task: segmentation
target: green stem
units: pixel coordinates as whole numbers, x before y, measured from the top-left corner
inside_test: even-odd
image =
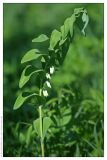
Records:
[[[44,146],[43,133],[43,129],[42,116],[42,106],[39,106],[39,110],[40,122],[40,128],[41,142],[41,147],[42,157],[44,157]]]

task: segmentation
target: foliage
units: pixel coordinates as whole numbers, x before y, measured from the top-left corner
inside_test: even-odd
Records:
[[[79,34],[78,26],[85,36],[85,28],[88,22],[88,18],[86,12],[83,8],[75,10],[73,15],[65,20],[59,31],[55,29],[49,37],[43,34],[32,40],[37,49],[33,49],[27,52],[22,59],[21,62],[24,68],[19,82],[20,92],[16,95],[19,95],[14,106],[14,109],[20,108],[19,111],[11,111],[14,117],[19,115],[20,118],[14,119],[13,123],[8,124],[7,128],[11,125],[11,131],[10,133],[14,138],[13,146],[4,153],[5,156],[12,154],[14,156],[41,156],[40,139],[41,135],[38,114],[39,109],[38,106],[43,105],[43,110],[42,114],[43,120],[43,134],[45,145],[45,156],[103,156],[103,83],[103,79],[101,74],[103,74],[103,56],[101,55],[103,52],[103,37],[99,41],[99,38],[92,35],[90,31],[88,31],[88,36],[83,38]],[[19,66],[17,69],[13,68],[11,69],[12,74],[19,70]],[[13,84],[14,94],[17,91],[16,84]],[[17,150],[10,150],[16,145]],[[4,114],[11,115],[5,110]],[[8,73],[8,71],[5,66],[5,73]],[[76,25],[74,25],[75,19],[76,21]],[[25,101],[29,101],[28,105]],[[5,144],[3,148],[7,148]],[[14,102],[15,97],[12,101]],[[49,47],[47,52],[48,45]],[[90,20],[91,22],[91,15]]]

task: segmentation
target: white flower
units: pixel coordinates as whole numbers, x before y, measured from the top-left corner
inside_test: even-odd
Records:
[[[48,94],[47,90],[43,90],[43,94],[46,98],[48,95]]]
[[[50,74],[53,74],[55,69],[54,70],[54,66],[53,66],[51,67],[50,68]]]
[[[48,73],[46,73],[46,77],[47,79],[51,79],[50,74]]]
[[[51,88],[51,85],[49,81],[46,81],[47,86],[50,88]]]

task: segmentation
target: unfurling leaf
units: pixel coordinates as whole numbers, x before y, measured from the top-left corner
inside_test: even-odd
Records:
[[[33,66],[29,65],[27,66],[26,66],[21,75],[21,77],[19,83],[19,88],[22,88],[29,80],[31,76],[35,73],[43,71],[44,70],[36,70],[27,75],[26,74],[26,70],[31,67]]]
[[[44,34],[42,34],[36,38],[33,39],[32,42],[43,42],[48,40],[49,38]]]
[[[34,60],[40,57],[42,54],[40,54],[40,51],[38,49],[32,49],[26,53],[23,57],[21,61],[21,63],[24,63],[32,60]],[[39,53],[39,54],[38,54]]]
[[[26,100],[31,97],[37,95],[36,93],[30,94],[29,96],[23,97],[22,93],[20,93],[15,102],[13,109],[15,110],[21,107]]]

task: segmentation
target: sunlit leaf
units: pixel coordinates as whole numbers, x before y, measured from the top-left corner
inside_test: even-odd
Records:
[[[43,137],[45,137],[48,130],[52,122],[52,120],[48,117],[44,117],[43,120]]]
[[[48,40],[49,38],[44,34],[42,34],[36,38],[33,39],[32,42],[43,42]]]
[[[21,107],[26,100],[31,97],[37,95],[36,93],[30,94],[29,96],[23,97],[22,93],[20,93],[15,102],[13,109],[15,110]]]
[[[65,36],[64,31],[64,26],[63,24],[60,28],[61,32],[61,35],[63,39],[63,41]]]
[[[42,54],[37,54],[41,52],[37,49],[32,49],[26,53],[23,57],[21,61],[21,63],[24,63],[29,61],[34,60],[40,57]]]
[[[65,125],[69,123],[71,119],[71,115],[67,115],[63,116],[60,120],[60,124],[61,126]]]
[[[26,66],[21,75],[21,77],[19,83],[19,88],[22,88],[29,80],[31,76],[35,73],[37,73],[42,71],[44,70],[36,70],[27,75],[26,74],[26,70],[31,67],[33,66],[29,65],[27,66]]]
[[[75,15],[73,15],[70,17],[69,23],[70,31],[70,35],[72,39],[73,34],[73,30],[75,19],[76,21]]]
[[[30,65],[26,66],[26,67],[23,71],[21,75],[21,77],[19,83],[19,88],[22,88],[29,80],[31,76],[31,72],[29,75],[25,75],[26,70],[32,66]]]
[[[61,32],[63,40],[65,41],[66,38],[67,36],[69,32],[72,38],[73,34],[73,26],[76,19],[74,13],[72,16],[66,19],[63,26],[61,26]],[[61,43],[61,42],[60,41],[60,43]]]
[[[61,32],[60,32],[55,29],[55,31],[54,29],[51,35],[50,41],[50,45],[49,49],[51,50],[55,49],[54,48],[60,40],[61,38]]]
[[[63,36],[64,40],[68,34],[70,30],[70,24],[69,26],[70,22],[70,18],[67,18],[64,23],[64,38]]]
[[[59,46],[63,45],[65,42],[67,38],[64,38],[66,39],[62,39],[59,43]]]
[[[48,130],[52,122],[50,118],[48,117],[44,117],[43,120],[43,132],[42,130],[43,139],[45,137],[46,133]],[[34,121],[33,122],[34,128],[36,132],[39,136],[41,136],[40,127],[40,118],[39,118]]]

